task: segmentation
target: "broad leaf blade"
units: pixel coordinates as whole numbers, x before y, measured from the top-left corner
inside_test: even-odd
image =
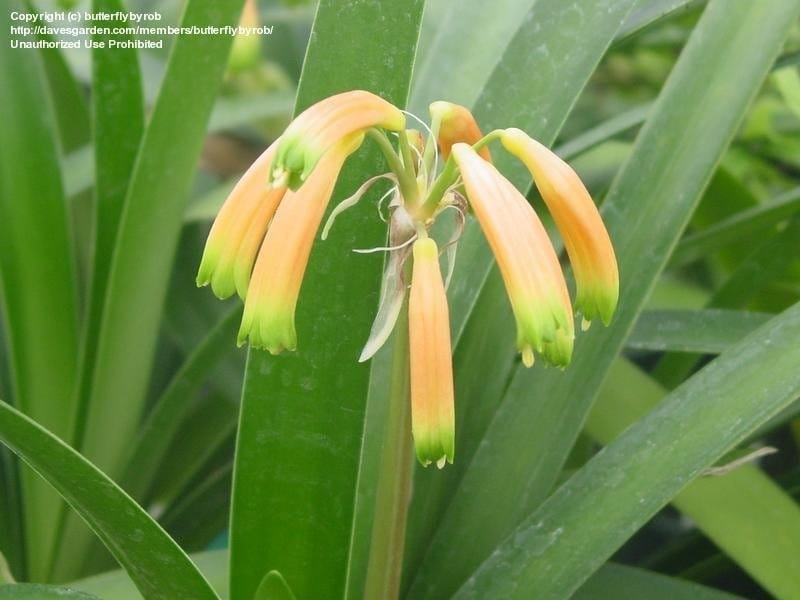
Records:
[[[353,247],[382,246],[386,230],[370,205],[363,203],[339,219],[329,238],[314,248],[297,306],[298,352],[275,358],[261,351],[250,351],[246,376],[236,456],[231,545],[231,599],[249,600],[267,571],[278,570],[297,597],[341,597],[344,592],[370,369],[356,362],[369,330],[380,287],[381,257],[352,254]],[[401,106],[405,105],[423,3],[419,0],[392,0],[384,2],[322,0],[319,5],[298,93],[298,110],[336,92],[359,88],[370,90]],[[386,170],[373,146],[367,145],[350,161],[337,186],[337,196],[349,195],[367,178]],[[392,23],[392,35],[375,36],[377,23]]]
[[[620,304],[611,327],[605,329],[597,325],[577,340],[572,364],[565,372],[540,368],[517,370],[505,399],[494,417],[443,520],[418,577],[418,593],[433,597],[452,592],[516,524],[542,501],[554,483],[611,361],[618,351],[687,221],[721,154],[734,133],[745,110],[767,72],[799,8],[795,2],[788,0],[766,4],[731,4],[720,0],[710,4],[663,90],[644,129],[639,134],[633,154],[613,186],[602,210],[618,255],[621,277]]]
[[[70,439],[75,405],[64,397],[64,391],[73,389],[77,347],[77,298],[68,218],[60,175],[54,117],[51,112],[38,53],[27,49],[12,49],[6,40],[0,49],[0,126],[0,283],[5,334],[14,403],[24,412],[66,439]],[[44,578],[54,540],[59,499],[28,471],[23,475],[27,509],[28,562],[29,576],[39,579]],[[3,27],[9,31],[11,10],[23,11],[16,0],[7,8]]]
[[[75,451],[35,423],[5,403],[0,402],[0,439],[51,484],[80,516],[86,521],[129,574],[145,597],[164,600],[178,598],[216,599],[216,595],[191,561],[167,534],[132,500],[111,480]]]
[[[796,340],[800,334],[800,303],[774,319],[721,356],[672,393],[661,404],[592,459],[523,522],[474,573],[457,594],[457,598],[524,598],[524,590],[536,589],[540,598],[566,598],[620,545],[693,479],[751,432],[794,400],[800,392],[800,371],[796,368],[800,353]]]
[[[794,566],[800,553],[800,506],[755,465],[744,465],[722,476],[702,477],[692,482],[672,500],[672,504],[691,519],[702,531],[756,580],[778,598],[790,597],[800,589],[800,574]],[[667,391],[633,364],[619,359],[614,364],[587,421],[587,433],[600,442],[607,445],[661,402]]]
[[[96,358],[85,415],[81,452],[112,476],[119,476],[123,455],[134,434],[146,394],[169,275],[181,227],[184,208],[218,85],[222,78],[232,38],[227,35],[184,35],[177,38],[171,52],[164,80],[143,137],[129,185],[113,254],[98,336]],[[227,0],[212,3],[189,0],[184,9],[181,26],[192,27],[236,25],[243,0]],[[74,522],[68,522],[56,572],[62,579],[77,575],[88,538]],[[196,68],[198,56],[203,56],[203,69]]]

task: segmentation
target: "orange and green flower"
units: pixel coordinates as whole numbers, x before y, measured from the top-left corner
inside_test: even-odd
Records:
[[[215,296],[225,299],[237,292],[241,298],[245,298],[252,268],[259,248],[266,232],[267,227],[286,191],[285,187],[269,188],[266,184],[277,149],[278,139],[259,157],[241,178],[225,201],[211,229],[205,248],[197,277],[198,287],[210,284]]]
[[[270,179],[278,185],[285,183],[293,190],[298,189],[309,176],[322,156],[335,144],[346,136],[363,131],[371,127],[377,127],[393,131],[401,131],[405,125],[405,116],[401,110],[372,93],[356,90],[335,95],[316,103],[298,116],[288,127],[281,138]]]
[[[448,306],[439,263],[437,244],[430,238],[417,239],[413,246],[413,268],[408,308],[410,360],[410,384],[412,428],[418,460],[425,466],[433,462],[441,469],[447,461],[453,463],[454,451],[454,398]]]
[[[443,158],[448,159],[453,145],[460,142],[472,145],[480,141],[483,135],[473,115],[466,107],[453,103],[442,101],[432,102],[429,109],[434,126],[438,126],[437,141]],[[483,146],[478,153],[485,159],[491,161],[491,157],[488,147]]]
[[[542,224],[531,206],[520,192],[491,165],[480,157],[471,146],[463,143],[453,145],[453,155],[461,173],[469,202],[497,260],[517,323],[517,346],[527,367],[534,362],[534,350],[556,365],[565,366],[570,361],[574,333],[572,313],[568,292],[555,251]]]
[[[245,173],[224,204],[210,232],[197,277],[199,286],[209,284],[220,298],[238,292],[246,304],[237,341],[275,353],[296,348],[295,312],[311,250],[343,164],[368,134],[385,157],[390,173],[374,174],[332,212],[322,238],[339,214],[358,203],[370,186],[381,179],[392,182],[387,205],[390,247],[371,250],[389,252],[378,313],[363,356],[372,356],[388,338],[404,306],[408,313],[408,330],[395,333],[409,336],[408,366],[412,429],[417,456],[422,465],[453,463],[455,442],[454,391],[447,297],[433,225],[446,209],[456,210],[455,230],[445,244],[451,274],[459,233],[470,211],[474,214],[497,261],[517,324],[516,344],[525,366],[532,366],[536,353],[552,364],[565,368],[572,356],[575,331],[572,303],[557,253],[536,212],[521,193],[492,165],[488,145],[497,140],[528,167],[562,237],[578,284],[575,303],[586,323],[597,316],[607,325],[618,301],[618,273],[611,241],[595,205],[575,172],[553,153],[518,129],[494,130],[485,136],[468,108],[448,102],[435,102],[430,106],[431,122],[427,138],[418,131],[405,129],[405,112],[373,94],[357,90],[326,98],[303,112]]]
[[[319,228],[340,171],[347,157],[358,148],[363,140],[363,134],[358,133],[346,137],[325,154],[312,174],[300,189],[286,194],[274,216],[259,251],[246,297],[243,317],[238,336],[239,343],[249,340],[251,346],[277,354],[285,349],[295,350],[297,342],[294,318],[296,304],[315,236]]]
[[[610,322],[618,300],[619,278],[614,250],[597,208],[583,183],[573,169],[553,152],[518,129],[506,129],[500,136],[501,142],[506,149],[521,160],[531,172],[537,187],[561,234],[574,271],[577,286],[576,307],[588,322],[599,316],[605,325]]]

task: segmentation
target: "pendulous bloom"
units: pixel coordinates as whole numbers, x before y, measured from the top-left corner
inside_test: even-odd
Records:
[[[249,282],[251,270],[268,225],[285,193],[286,187],[269,188],[266,184],[279,141],[275,141],[253,164],[242,177],[227,198],[212,227],[207,241],[197,277],[197,286],[211,285],[212,290],[217,297],[224,299],[236,292],[244,300]]]
[[[388,199],[389,247],[370,250],[389,252],[375,323],[359,360],[369,360],[387,339],[403,309],[408,311],[408,330],[394,333],[408,336],[411,418],[417,457],[424,466],[434,463],[440,468],[454,459],[455,433],[454,392],[446,285],[452,271],[459,233],[469,212],[474,214],[497,261],[517,324],[516,344],[525,366],[532,366],[536,354],[562,369],[570,362],[575,334],[574,316],[568,288],[556,252],[541,221],[528,201],[491,163],[488,145],[495,141],[528,167],[563,239],[574,272],[577,288],[575,304],[586,325],[597,316],[607,325],[616,307],[619,281],[613,246],[597,209],[576,173],[553,153],[518,129],[495,130],[484,136],[469,109],[443,100],[430,105],[431,125],[426,134],[405,128],[405,112],[369,92],[356,90],[329,97],[305,110],[247,171],[224,204],[210,232],[197,277],[198,285],[210,284],[215,294],[223,298],[237,292],[246,304],[237,341],[275,353],[297,348],[294,315],[311,250],[344,162],[369,136],[384,156],[391,172],[373,175],[333,210],[321,236],[324,240],[336,217],[352,206],[380,179],[392,184],[377,205],[383,219],[383,200]],[[445,242],[435,242],[433,225],[447,209],[455,210],[455,230]],[[440,247],[447,250],[448,277],[442,278]]]
[[[311,106],[297,117],[288,127],[281,138],[271,176],[273,182],[288,182],[289,187],[294,190],[299,188],[328,149],[347,135],[362,131],[371,127],[377,127],[393,131],[401,131],[405,125],[405,116],[401,110],[376,95],[363,91],[357,90],[334,95]]]
[[[410,358],[410,379],[412,428],[418,460],[425,466],[433,462],[440,468],[447,462],[452,463],[454,452],[454,400],[448,306],[439,264],[439,253],[435,241],[430,238],[421,238],[413,243],[413,269],[408,307]]]
[[[297,344],[294,317],[296,304],[312,245],[345,159],[360,146],[364,134],[356,133],[343,139],[326,153],[304,185],[296,191],[289,191],[283,199],[269,227],[258,254],[247,294],[238,340],[240,344],[249,339],[251,345],[276,354],[285,349],[294,350]]]
[[[574,332],[572,313],[568,292],[555,251],[542,224],[531,206],[520,192],[491,165],[480,157],[471,146],[463,143],[453,145],[453,154],[462,176],[468,200],[497,260],[517,322],[517,346],[527,367],[534,363],[534,350],[548,358],[554,365],[565,366],[570,361]]]
[[[576,307],[588,322],[599,316],[606,326],[610,321],[618,300],[619,279],[614,250],[597,208],[581,180],[571,167],[554,153],[519,129],[504,130],[500,137],[501,142],[506,149],[521,160],[531,172],[537,187],[561,234],[574,271],[577,286]]]

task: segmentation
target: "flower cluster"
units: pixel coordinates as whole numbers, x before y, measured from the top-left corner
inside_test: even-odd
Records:
[[[330,97],[303,111],[247,171],[228,197],[210,231],[197,278],[198,285],[209,285],[221,299],[238,293],[245,305],[238,341],[275,353],[296,348],[295,308],[312,246],[344,162],[369,136],[385,156],[391,172],[371,178],[352,196],[334,209],[322,231],[323,240],[337,215],[357,202],[373,183],[382,177],[391,180],[388,258],[376,320],[360,360],[369,359],[388,338],[404,305],[408,308],[412,426],[417,456],[423,465],[452,463],[454,452],[454,398],[446,285],[440,266],[440,250],[429,230],[445,209],[454,209],[461,224],[470,209],[483,231],[500,268],[517,325],[517,347],[526,366],[532,366],[536,353],[555,366],[565,367],[570,361],[575,333],[573,307],[557,253],[531,204],[493,165],[487,144],[496,141],[528,168],[562,238],[576,282],[575,310],[581,314],[583,330],[597,317],[608,325],[618,299],[618,272],[613,248],[596,206],[576,173],[560,158],[519,129],[496,130],[484,136],[469,110],[448,102],[433,102],[428,137],[406,127],[406,113],[367,91],[350,91]],[[447,244],[451,259],[458,235]]]

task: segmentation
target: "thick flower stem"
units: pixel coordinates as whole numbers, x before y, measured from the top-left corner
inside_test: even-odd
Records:
[[[410,499],[413,468],[413,457],[410,413],[408,315],[408,305],[406,300],[395,328],[389,393],[388,398],[389,404],[377,491],[364,597],[385,600],[392,600],[398,598],[403,559],[407,514]]]
[[[367,130],[367,134],[372,140],[376,142],[379,148],[386,159],[390,169],[397,177],[401,194],[407,202],[415,203],[417,200],[418,192],[415,177],[413,173],[413,164],[406,167],[400,159],[388,138],[384,132],[375,128],[371,128]]]
[[[441,201],[447,191],[456,181],[458,177],[457,165],[451,155],[445,164],[442,172],[432,185],[422,206],[421,217],[426,219],[433,216]],[[498,139],[504,130],[494,130],[486,135],[473,145],[473,149],[477,152],[496,139]]]

